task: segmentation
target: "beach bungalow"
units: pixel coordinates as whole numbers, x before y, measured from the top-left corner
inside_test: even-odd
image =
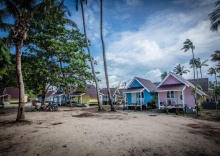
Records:
[[[53,94],[57,93],[55,92],[57,91],[51,91],[51,90],[47,92],[45,96],[45,102],[49,103],[49,102],[53,101]],[[39,102],[43,101],[42,100],[42,95],[38,95],[37,97]]]
[[[62,89],[58,89],[57,92],[54,93],[50,95],[51,100],[52,98],[53,103],[55,103],[59,105],[63,105],[61,104],[66,103],[66,98],[65,93]]]
[[[151,102],[153,97],[155,93],[154,92],[156,88],[156,85],[151,82],[150,80],[144,79],[145,78],[134,77],[132,81],[128,84],[127,89],[126,89],[123,91],[125,100],[125,105],[128,109],[129,106],[136,106],[140,107],[141,110],[142,108],[143,105],[147,107],[148,107],[149,102]]]
[[[6,101],[12,103],[18,103],[19,101],[19,89],[14,87],[8,87],[0,89],[0,95],[1,93],[0,98],[1,101]],[[28,96],[29,95],[25,94],[25,99],[24,99],[25,101],[23,102],[28,102]]]
[[[120,91],[116,88],[110,88],[110,92],[113,104],[115,104],[117,102],[118,98],[120,95]],[[100,91],[100,93],[102,97],[102,102],[103,104],[107,104],[108,102],[108,95],[107,88],[102,88]]]
[[[81,88],[77,88],[75,92],[74,92],[70,95],[73,100],[75,103],[86,104],[97,104],[98,102],[96,89],[94,85],[91,85],[87,84],[85,89],[84,90]]]
[[[195,108],[195,104],[194,95],[192,95],[192,89],[196,88],[194,87],[196,86],[182,77],[171,72],[164,78],[164,79],[157,87],[156,92],[158,92],[158,105],[159,109],[164,109],[165,107],[169,109],[176,108],[180,108],[184,110],[185,106],[187,106],[187,108]],[[205,99],[205,96],[207,96],[202,90],[198,89],[196,89],[196,96],[197,102],[201,104]]]

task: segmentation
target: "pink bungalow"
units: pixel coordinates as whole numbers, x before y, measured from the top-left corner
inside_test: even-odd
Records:
[[[187,106],[190,108],[194,108],[195,106],[194,94],[193,96],[192,93],[191,94],[193,88],[195,88],[195,86],[193,84],[186,80],[182,77],[171,72],[164,78],[164,79],[157,87],[156,92],[158,92],[158,99],[159,109],[164,109],[165,107],[169,108],[167,109],[178,108],[176,107],[184,109],[186,105]],[[198,89],[196,91],[197,95],[196,93],[197,102],[202,103],[206,94],[202,91]]]

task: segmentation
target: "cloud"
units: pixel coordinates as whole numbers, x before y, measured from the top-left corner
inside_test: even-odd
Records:
[[[169,72],[173,70],[176,64],[180,64],[183,65],[191,71],[182,77],[187,78],[193,78],[193,72],[188,63],[192,56],[191,51],[184,52],[180,50],[183,46],[183,42],[188,38],[195,44],[195,58],[199,58],[202,60],[209,58],[214,51],[220,49],[219,40],[220,42],[220,32],[214,33],[209,30],[210,26],[210,22],[207,15],[213,10],[213,1],[194,1],[193,5],[189,5],[183,0],[174,3],[165,9],[159,9],[149,14],[145,15],[145,10],[143,10],[142,20],[139,24],[133,23],[136,29],[129,29],[131,24],[129,20],[133,21],[136,17],[129,13],[135,11],[131,9],[137,9],[137,7],[129,7],[130,11],[126,10],[126,7],[133,4],[138,5],[145,2],[132,0],[130,1],[126,1],[126,4],[120,4],[118,1],[114,1],[114,12],[120,11],[120,14],[113,13],[113,10],[104,9],[106,10],[105,23],[104,27],[106,48],[109,78],[111,86],[117,85],[119,81],[123,82],[131,79],[135,76],[137,76],[149,79],[154,82],[156,81],[160,81],[160,74],[165,71]],[[102,73],[98,76],[102,81],[101,86],[105,87],[105,80],[103,63],[102,58],[102,53],[99,35],[99,8],[97,4],[90,3],[85,11],[87,20],[88,36],[92,42],[92,47],[95,52],[95,59],[99,62],[95,69]],[[212,80],[214,79],[206,74],[209,67],[214,66],[214,63],[209,61],[210,66],[202,68],[203,76]],[[110,23],[119,23],[114,26]],[[111,5],[106,4],[106,7],[111,7]],[[118,27],[123,28],[125,29],[118,29]]]

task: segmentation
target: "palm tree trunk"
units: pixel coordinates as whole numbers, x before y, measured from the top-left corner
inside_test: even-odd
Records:
[[[217,88],[217,78],[216,73],[215,76],[216,86]]]
[[[86,41],[86,44],[88,52],[91,65],[93,77],[96,87],[97,96],[98,104],[98,109],[99,111],[103,110],[102,104],[100,100],[99,86],[97,81],[96,72],[95,74],[94,64],[90,51],[88,40],[87,36],[86,27],[84,12],[84,9],[82,0],[80,0],[80,2],[82,14],[83,21],[84,33]]]
[[[194,80],[195,78],[195,62],[193,48],[192,50],[193,62],[193,70]]]
[[[17,117],[16,121],[20,121],[25,120],[25,112],[24,101],[25,103],[24,98],[24,85],[22,73],[21,68],[21,53],[22,41],[19,41],[16,45],[16,66],[17,78],[19,90],[19,103]]]
[[[200,71],[201,77],[202,79],[202,72],[200,67]]]
[[[197,78],[198,80],[198,68],[196,68]]]
[[[111,111],[115,111],[115,109],[113,105],[111,96],[110,92],[109,81],[108,76],[107,65],[105,51],[105,46],[103,36],[103,29],[102,31],[103,21],[102,23],[103,19],[103,2],[104,1],[100,0],[100,12],[101,10],[100,15],[100,32],[102,44],[103,55],[104,67],[106,82],[108,95],[109,101],[109,103],[111,107]]]

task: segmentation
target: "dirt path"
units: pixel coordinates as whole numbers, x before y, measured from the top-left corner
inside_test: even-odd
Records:
[[[6,113],[0,114],[0,155],[20,155],[24,156],[35,155],[63,155],[67,156],[72,155],[136,155],[220,155],[220,122],[206,121],[181,116],[167,115],[162,113],[155,116],[149,116],[151,112],[134,112],[132,111],[111,113],[107,112],[103,113],[95,113],[92,109],[88,110],[68,110],[64,108],[62,111],[56,112],[27,112],[26,117],[30,122],[18,123],[14,123],[16,112]]]

